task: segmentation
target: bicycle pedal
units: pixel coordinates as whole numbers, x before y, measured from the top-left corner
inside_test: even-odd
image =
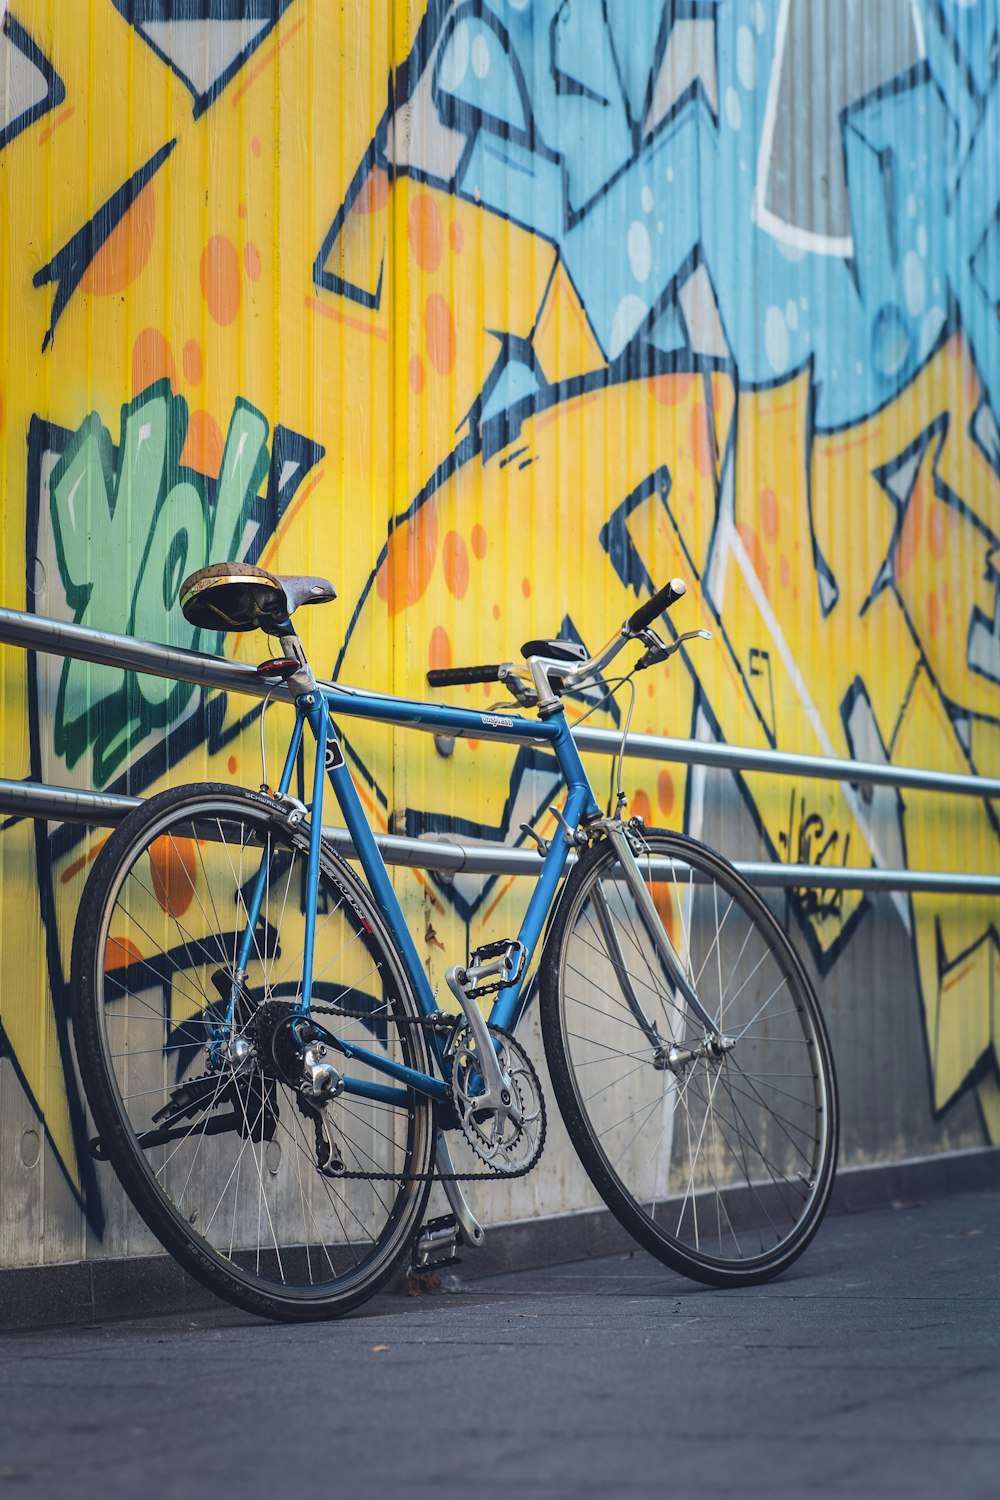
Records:
[[[458,1222],[454,1215],[448,1214],[426,1222],[413,1244],[410,1270],[415,1274],[439,1269],[461,1263],[457,1251],[464,1242]]]
[[[527,953],[523,944],[515,940],[502,939],[481,946],[473,951],[469,963],[464,972],[466,977],[462,987],[467,997],[478,998],[516,984],[524,972],[527,960]]]

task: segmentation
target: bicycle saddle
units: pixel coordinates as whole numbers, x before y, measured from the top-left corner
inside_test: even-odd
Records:
[[[326,602],[336,597],[334,586],[325,578],[302,575],[274,575],[251,563],[224,562],[203,567],[185,579],[180,590],[181,610],[190,624],[203,629],[239,632],[259,628],[271,633],[301,605]]]

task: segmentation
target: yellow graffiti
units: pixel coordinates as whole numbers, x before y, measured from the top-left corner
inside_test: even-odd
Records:
[[[318,282],[313,263],[385,112],[386,82],[417,36],[421,6],[392,7],[396,33],[360,8],[297,0],[201,114],[179,76],[109,4],[10,3],[65,86],[65,99],[0,151],[0,271],[5,318],[0,407],[2,604],[70,620],[76,608],[56,565],[50,482],[67,444],[96,413],[116,477],[126,448],[123,409],[159,383],[186,403],[174,467],[215,484],[238,402],[268,426],[260,505],[279,484],[278,426],[315,446],[287,504],[277,502],[258,555],[265,568],[328,574],[341,604],[307,614],[302,633],[319,669],[374,688],[425,697],[427,668],[516,657],[523,641],[568,630],[596,650],[651,587],[679,574],[690,586],[671,623],[713,635],[636,680],[634,732],[714,736],[734,744],[1000,776],[1000,682],[970,665],[970,630],[994,615],[1000,481],[968,428],[982,395],[970,345],[955,332],[877,415],[840,432],[815,430],[810,369],[754,391],[721,359],[644,376],[610,370],[580,294],[555,244],[471,200],[370,162],[324,268],[372,296],[355,300]],[[78,837],[17,821],[0,829],[0,1020],[4,1047],[71,1183],[81,1189],[82,1116],[72,1108],[65,987],[76,907],[102,833]],[[996,814],[980,801],[752,773],[725,794],[752,816],[761,856],[792,863],[1000,871]],[[925,1028],[933,1112],[941,1113],[974,1087],[990,1139],[1000,1140],[1000,955],[993,902],[966,898],[896,896],[892,908],[914,951],[913,1024]],[[471,820],[467,835],[521,840],[520,823],[551,833],[553,782],[544,758],[345,723],[355,777],[376,827],[418,832]],[[515,931],[525,898],[520,882],[395,876],[434,982],[476,942]],[[53,737],[60,669],[6,649],[0,658],[0,776],[89,785],[91,760],[68,761]],[[206,776],[259,783],[258,727],[245,702],[229,701],[207,733],[194,705],[141,740],[142,792]],[[677,764],[632,763],[629,807],[651,822],[705,831],[706,775]],[[836,988],[840,956],[871,908],[860,892],[798,891],[792,906],[823,981]],[[82,241],[78,281],[56,306],[74,260],[65,249],[130,180],[131,201],[105,237]],[[102,613],[102,558],[91,548],[95,622],[112,631],[127,625]],[[121,556],[138,579],[149,536],[133,536]],[[474,686],[456,696],[485,710],[498,701],[499,688]],[[603,703],[587,722],[620,728],[620,710]],[[608,792],[609,760],[588,765],[602,796]],[[262,643],[242,638],[237,653],[255,661]],[[594,696],[571,703],[575,718],[592,713]],[[81,517],[94,499],[84,486],[73,500]]]

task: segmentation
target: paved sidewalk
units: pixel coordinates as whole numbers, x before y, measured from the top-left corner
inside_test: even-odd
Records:
[[[339,1497],[554,1496],[776,1497],[995,1497],[1000,1491],[1000,1195],[984,1192],[829,1218],[805,1258],[781,1282],[739,1292],[703,1291],[642,1254],[457,1283],[433,1298],[383,1297],[340,1323],[292,1327],[261,1324],[229,1310],[0,1337],[0,1492],[35,1497],[274,1497],[319,1492]]]

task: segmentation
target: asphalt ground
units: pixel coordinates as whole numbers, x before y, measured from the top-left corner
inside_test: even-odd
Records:
[[[735,1293],[701,1289],[641,1253],[474,1280],[451,1276],[436,1296],[385,1295],[339,1322],[296,1326],[266,1324],[224,1307],[207,1312],[0,1336],[0,1492],[14,1496],[130,1497],[399,1496],[673,1496],[991,1497],[1000,1496],[1000,1194],[979,1191],[829,1217],[806,1255],[780,1281]]]

